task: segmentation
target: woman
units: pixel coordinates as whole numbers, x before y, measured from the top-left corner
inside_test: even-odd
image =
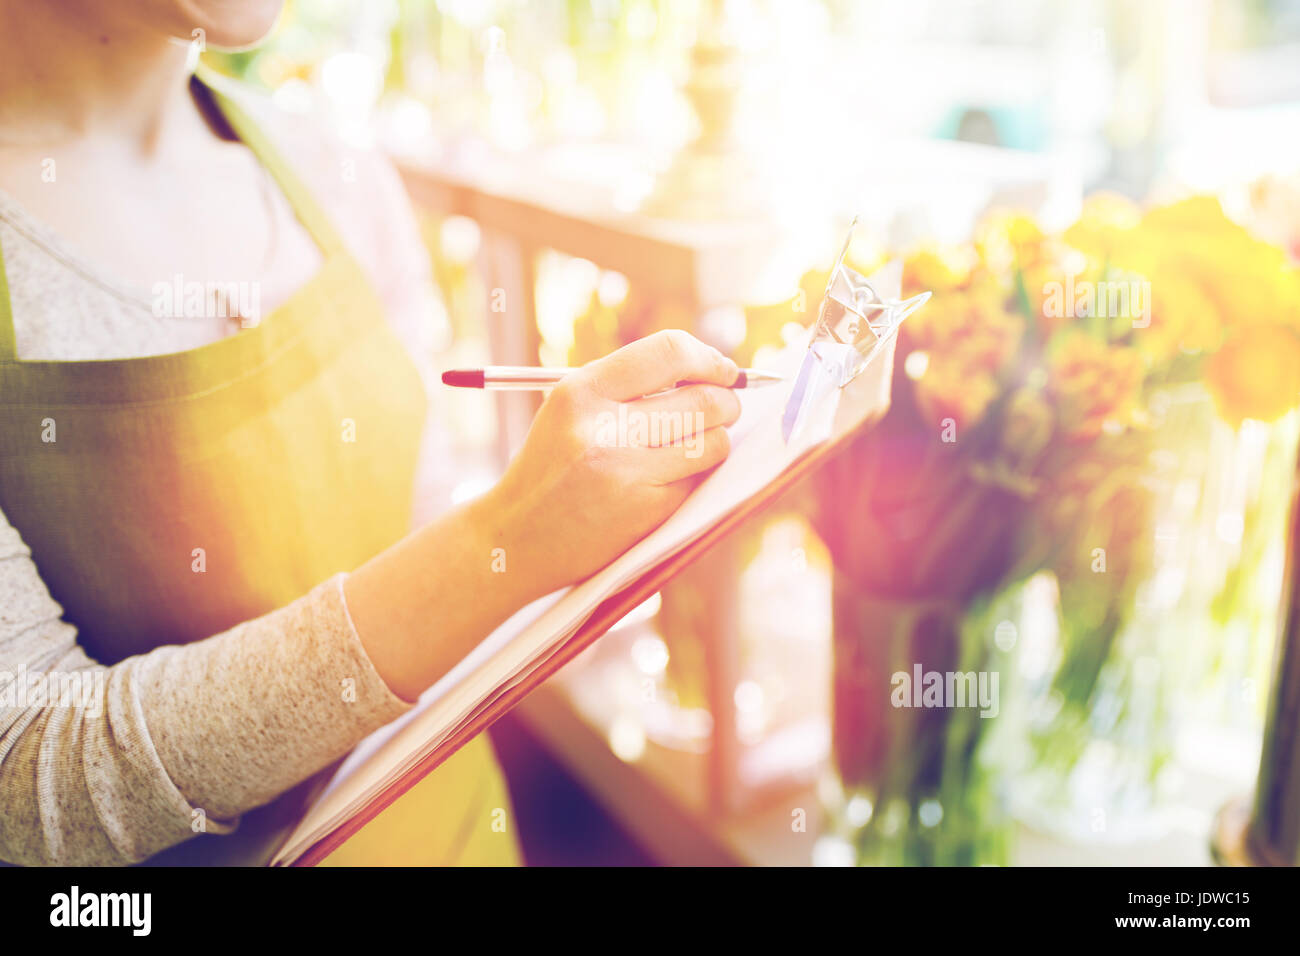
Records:
[[[724,427],[738,417],[733,363],[684,333],[663,333],[633,344],[569,377],[542,405],[522,450],[491,492],[409,533],[426,402],[420,371],[432,298],[412,218],[393,172],[374,157],[354,155],[239,89],[187,70],[185,41],[201,28],[209,45],[247,46],[272,27],[282,0],[0,1],[0,329],[0,538],[0,860],[26,864],[263,861],[294,813],[294,798],[366,735],[393,719],[516,608],[598,569],[661,521],[728,449]],[[487,741],[479,738],[340,848],[333,862],[511,862],[516,856],[512,827],[491,826],[507,802]],[[705,411],[692,447],[597,447],[594,422],[619,401],[653,412]],[[642,399],[685,378],[705,383]],[[189,289],[227,292],[226,297],[194,299]],[[493,571],[504,548],[507,573]]]

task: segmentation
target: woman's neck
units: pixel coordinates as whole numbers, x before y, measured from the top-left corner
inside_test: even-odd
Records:
[[[51,146],[88,137],[117,140],[125,147],[154,154],[179,127],[202,122],[191,102],[186,83],[188,50],[186,45],[129,18],[113,0],[0,0],[0,116],[0,146]]]

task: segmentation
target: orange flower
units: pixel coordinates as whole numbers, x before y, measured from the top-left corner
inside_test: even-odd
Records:
[[[966,364],[960,357],[949,356],[930,362],[916,385],[917,402],[923,419],[933,427],[942,427],[949,418],[961,429],[978,422],[999,393],[999,385],[994,376],[986,370]]]
[[[924,291],[931,291],[936,295],[963,287],[970,281],[974,257],[972,251],[965,247],[927,246],[916,250],[904,260],[903,277],[903,296],[909,296]]]
[[[1064,337],[1048,359],[1049,389],[1057,400],[1061,422],[1066,433],[1074,438],[1087,440],[1098,436],[1108,421],[1127,423],[1137,403],[1143,379],[1144,367],[1140,354],[1132,348],[1110,346],[1081,332],[1071,332]]]
[[[1016,353],[1025,327],[1022,317],[1005,309],[998,287],[978,281],[965,290],[938,295],[902,327],[903,351],[925,353],[924,368],[916,378],[915,391],[922,415],[933,424],[950,417],[963,426],[976,423],[999,392],[999,376]]]
[[[1268,421],[1275,420],[1300,402],[1300,336],[1292,329],[1279,325],[1258,325],[1238,330],[1207,362],[1205,375],[1207,385],[1223,418],[1236,428],[1246,418]]]
[[[924,350],[932,362],[958,356],[963,364],[997,374],[1016,351],[1024,330],[1024,319],[1004,306],[1000,293],[994,286],[977,285],[968,290],[937,295],[901,327],[906,349]]]

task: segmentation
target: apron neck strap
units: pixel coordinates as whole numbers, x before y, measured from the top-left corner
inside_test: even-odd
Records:
[[[210,93],[222,116],[243,144],[251,150],[259,161],[276,180],[297,217],[326,255],[345,252],[346,248],[333,226],[332,222],[269,139],[235,100],[221,90],[221,76],[201,63],[195,68],[194,79]]]
[[[9,291],[4,264],[3,249],[0,247],[0,362],[16,360],[16,345]]]

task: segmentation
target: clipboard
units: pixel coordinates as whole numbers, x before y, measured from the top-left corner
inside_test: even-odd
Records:
[[[561,640],[543,659],[463,721],[433,749],[404,770],[351,813],[286,858],[281,858],[294,837],[291,833],[271,865],[311,866],[317,864],[477,735],[517,705],[529,692],[564,666],[675,576],[751,517],[776,501],[888,411],[898,324],[918,303],[905,311],[895,310],[892,326],[886,326],[879,309],[858,312],[872,317],[868,347],[861,351],[850,379],[840,382],[845,366],[833,363],[828,374],[835,382],[836,400],[820,402],[822,434],[815,433],[774,478],[730,508],[699,533],[600,602],[570,635]],[[805,356],[795,351],[786,356],[788,365],[806,358],[826,335],[823,325],[834,284],[840,279],[869,283],[871,290],[901,285],[901,263],[893,262],[867,280],[842,265],[843,252],[833,271]],[[873,301],[898,303],[897,298],[883,300],[877,295]]]

